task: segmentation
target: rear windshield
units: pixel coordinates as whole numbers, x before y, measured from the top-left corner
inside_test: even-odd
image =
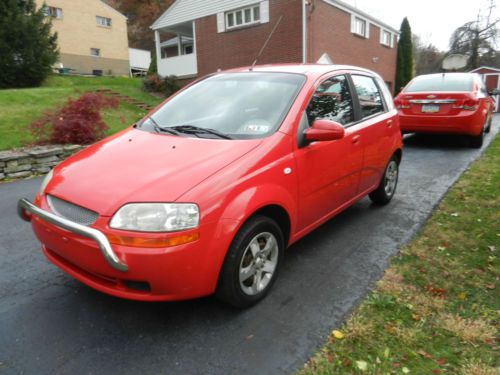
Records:
[[[416,77],[408,86],[405,90],[405,92],[464,92],[472,91],[473,77],[470,75],[456,74],[445,74],[443,75],[433,75]]]

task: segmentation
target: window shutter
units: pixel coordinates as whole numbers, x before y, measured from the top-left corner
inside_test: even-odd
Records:
[[[365,37],[368,38],[370,37],[370,21],[369,23],[366,19],[366,32]]]
[[[380,29],[380,44],[384,44],[384,36],[385,30],[381,28]]]
[[[217,13],[217,29],[218,33],[221,33],[225,31],[225,16],[224,12],[219,12],[221,13]]]
[[[270,20],[270,18],[269,1],[267,0],[260,2],[260,22],[263,23],[268,23]]]
[[[352,33],[356,33],[356,18],[354,14],[351,14],[351,31]]]
[[[391,33],[390,46],[392,48],[394,48],[394,43],[395,35]]]

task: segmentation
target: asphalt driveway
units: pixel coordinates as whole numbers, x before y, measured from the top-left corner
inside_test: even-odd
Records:
[[[268,298],[254,308],[244,311],[234,310],[210,298],[180,303],[143,303],[121,300],[96,292],[67,276],[46,261],[29,226],[16,217],[15,205],[20,197],[32,197],[40,184],[40,179],[0,184],[0,374],[232,374],[270,374],[289,373],[299,368],[324,341],[332,328],[338,326],[381,275],[389,259],[400,247],[411,239],[452,184],[482,151],[468,148],[460,138],[433,138],[409,135],[405,140],[405,152],[398,189],[394,200],[388,207],[373,207],[368,199],[364,199],[305,238],[288,250],[280,277]],[[487,145],[500,128],[500,117],[496,116],[492,133],[487,138]]]

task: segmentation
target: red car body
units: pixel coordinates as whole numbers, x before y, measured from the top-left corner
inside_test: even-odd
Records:
[[[494,101],[487,93],[486,88],[479,75],[471,73],[444,73],[442,74],[423,75],[415,78],[407,85],[395,99],[395,103],[399,113],[401,130],[406,133],[463,134],[478,137],[486,130],[489,130],[494,109]],[[450,84],[450,80],[457,81]]]
[[[47,194],[98,213],[98,219],[91,227],[100,231],[110,240],[114,253],[128,267],[125,272],[113,268],[102,255],[95,241],[67,231],[21,209],[21,216],[31,221],[33,230],[42,244],[43,251],[49,260],[70,275],[95,289],[114,296],[143,301],[168,301],[194,298],[214,293],[226,254],[237,232],[248,219],[257,213],[272,216],[282,227],[287,246],[292,244],[335,215],[377,188],[389,160],[395,155],[401,160],[402,144],[396,109],[386,95],[384,112],[356,121],[344,130],[341,139],[310,143],[305,147],[298,147],[299,126],[312,95],[320,83],[330,76],[357,74],[372,77],[383,83],[375,73],[354,67],[313,65],[271,65],[254,67],[253,72],[285,72],[304,75],[304,83],[277,131],[264,138],[243,140],[205,139],[152,133],[130,128],[93,145],[64,161],[54,169],[54,175],[42,193],[37,195],[33,205],[50,213]],[[185,231],[168,233],[141,233],[110,228],[110,220],[119,208],[130,202],[192,202],[198,205],[200,214],[199,227]],[[250,73],[247,67],[217,74]],[[315,134],[326,134],[319,124]],[[150,247],[147,242],[170,244]]]

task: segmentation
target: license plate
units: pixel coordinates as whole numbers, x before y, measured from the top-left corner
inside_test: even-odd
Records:
[[[434,113],[439,112],[440,108],[440,106],[436,104],[424,104],[426,105],[422,105],[422,112],[427,113]]]

